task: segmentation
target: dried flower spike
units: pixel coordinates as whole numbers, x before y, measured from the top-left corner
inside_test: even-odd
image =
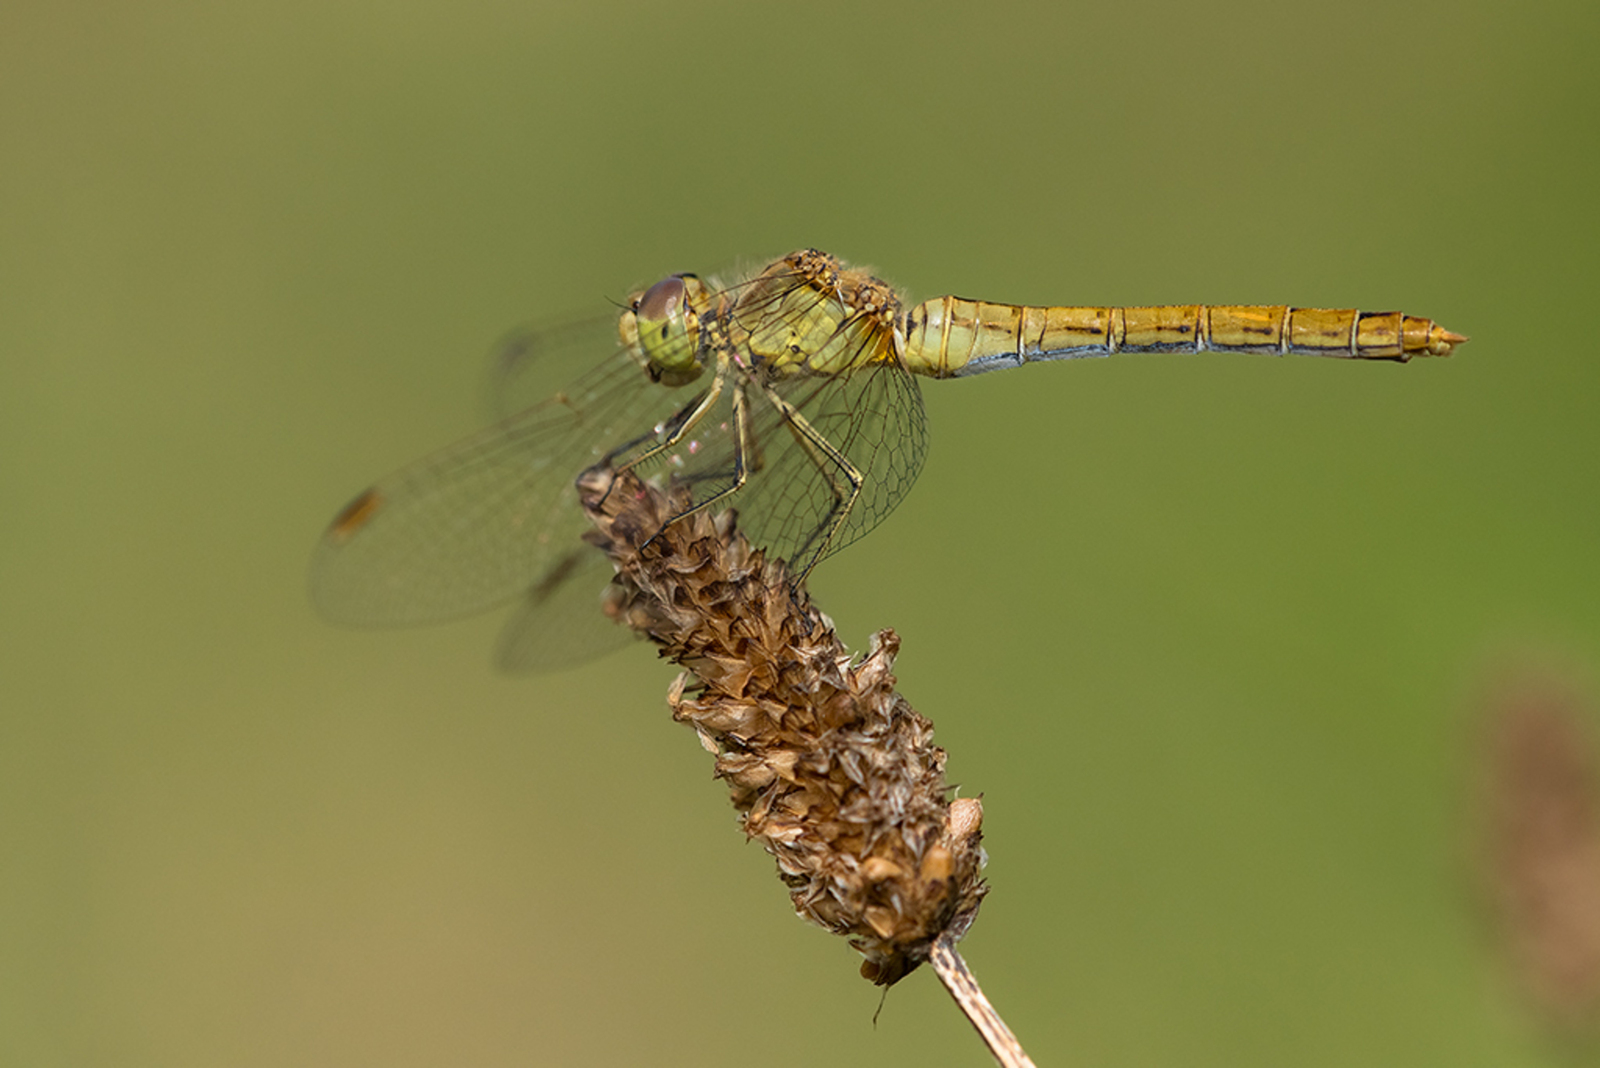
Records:
[[[953,944],[973,921],[986,888],[981,876],[981,804],[977,799],[947,800],[944,751],[932,744],[932,726],[895,691],[892,666],[900,641],[891,630],[875,635],[867,657],[855,665],[827,619],[792,582],[786,565],[754,548],[736,531],[732,514],[695,513],[666,524],[684,511],[688,496],[663,491],[630,475],[596,467],[578,479],[579,496],[596,529],[586,537],[610,555],[619,572],[608,610],[661,647],[663,655],[688,669],[673,684],[670,701],[675,718],[692,726],[716,760],[716,775],[727,783],[746,832],[773,855],[799,915],[847,939],[864,956],[863,977],[890,986],[929,958],[936,938]]]

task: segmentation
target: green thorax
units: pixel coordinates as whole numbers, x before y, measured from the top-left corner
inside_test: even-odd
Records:
[[[748,355],[755,365],[778,377],[798,374],[841,375],[877,362],[898,359],[900,302],[890,287],[863,270],[845,269],[834,257],[807,249],[783,258],[732,291],[726,319],[727,337],[735,352]]]

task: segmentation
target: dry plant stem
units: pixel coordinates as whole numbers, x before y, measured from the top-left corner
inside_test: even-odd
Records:
[[[660,646],[662,654],[686,668],[668,695],[674,717],[694,728],[730,792],[745,831],[772,855],[799,915],[846,938],[865,958],[861,974],[879,985],[890,985],[928,959],[936,938],[959,939],[975,917],[983,895],[980,802],[976,799],[948,800],[943,751],[932,744],[932,725],[895,691],[892,664],[900,642],[891,630],[875,635],[867,656],[857,663],[781,561],[768,558],[737,533],[732,513],[684,515],[688,494],[662,490],[631,476],[596,467],[578,479],[579,496],[596,529],[586,537],[609,555],[618,568],[607,611]]]
[[[1016,1038],[984,995],[978,983],[957,951],[953,939],[941,937],[932,944],[930,962],[938,977],[971,1023],[1002,1068],[1033,1068],[1034,1063],[1025,1052]]]

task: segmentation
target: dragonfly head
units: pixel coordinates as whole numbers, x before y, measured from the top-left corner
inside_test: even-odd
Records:
[[[700,319],[693,307],[705,291],[702,283],[693,275],[671,275],[635,297],[622,315],[620,330],[624,343],[634,347],[643,359],[646,371],[653,380],[674,387],[693,381],[704,369],[699,350]]]

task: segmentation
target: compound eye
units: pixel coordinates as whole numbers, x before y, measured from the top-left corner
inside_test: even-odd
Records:
[[[670,276],[649,288],[638,300],[635,309],[641,324],[661,324],[665,326],[669,321],[681,318],[685,288],[682,278],[678,276]]]
[[[688,306],[686,283],[682,276],[673,275],[655,284],[639,297],[633,309],[633,323],[639,347],[646,361],[646,369],[654,380],[670,386],[682,385],[697,378],[703,369],[698,357],[697,346],[699,321]]]

